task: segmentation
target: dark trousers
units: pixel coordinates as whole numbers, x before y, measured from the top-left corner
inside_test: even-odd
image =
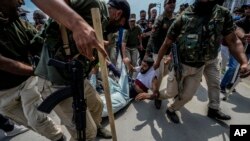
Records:
[[[4,132],[8,132],[13,130],[14,128],[14,124],[7,118],[0,114],[0,130],[1,128]]]

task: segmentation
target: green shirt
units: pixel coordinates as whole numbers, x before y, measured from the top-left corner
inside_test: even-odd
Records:
[[[135,27],[131,29],[131,28],[127,30],[124,31],[123,40],[124,43],[126,43],[126,47],[131,48],[132,48],[136,47],[140,45],[140,41],[139,39],[142,33],[141,29],[137,24]]]
[[[29,58],[28,57],[33,54],[37,54],[41,53],[39,52],[41,48],[42,43],[37,43],[35,37],[34,39],[36,33],[37,33],[36,29],[30,24],[20,19],[17,19],[16,21],[9,23],[1,24],[0,22],[0,55],[4,56],[4,57],[8,58],[28,64],[30,64]],[[10,73],[3,71],[0,70],[0,90],[5,89],[13,88],[13,87],[17,86],[26,80],[29,76],[23,76]]]
[[[234,32],[235,28],[234,23],[229,11],[225,8],[221,6],[217,5],[213,8],[212,16],[202,17],[198,15],[194,11],[194,7],[192,6],[188,7],[183,14],[178,17],[173,23],[170,28],[167,35],[170,39],[174,39],[176,41],[177,45],[180,49],[180,53],[181,59],[183,63],[196,63],[198,62],[203,63],[209,60],[215,59],[218,55],[219,50],[221,41],[223,37],[233,32]]]

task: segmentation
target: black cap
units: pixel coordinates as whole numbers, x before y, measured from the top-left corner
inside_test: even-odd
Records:
[[[109,0],[108,4],[113,7],[117,9],[119,9],[123,11],[123,17],[127,18],[126,19],[126,21],[124,27],[126,29],[130,28],[129,27],[129,22],[128,22],[130,15],[130,6],[128,2],[126,1],[128,0]]]

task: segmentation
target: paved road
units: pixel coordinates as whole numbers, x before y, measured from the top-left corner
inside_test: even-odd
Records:
[[[229,141],[229,126],[233,124],[250,124],[250,97],[249,93],[250,89],[250,79],[248,78],[247,80],[243,80],[236,88],[237,92],[230,96],[230,98],[227,102],[221,101],[221,107],[224,112],[230,114],[233,118],[229,121],[222,122],[211,119],[206,116],[208,99],[207,96],[207,88],[203,81],[201,86],[197,92],[196,96],[177,113],[181,118],[181,124],[175,124],[169,121],[169,120],[165,113],[167,104],[172,102],[165,100],[160,110],[155,109],[152,101],[138,102],[133,101],[125,108],[116,114],[115,115],[116,132],[117,132],[118,141]],[[0,141],[48,141],[48,140],[32,131],[27,132],[19,135],[12,138],[8,138],[3,136],[2,132],[0,132]],[[109,127],[107,122],[107,118],[104,118],[103,123],[108,129]],[[110,141],[112,140],[98,139],[96,141]],[[56,118],[55,114],[51,114],[52,118]],[[60,120],[56,119],[57,123]]]

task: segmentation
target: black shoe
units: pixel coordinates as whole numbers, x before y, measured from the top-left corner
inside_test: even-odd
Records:
[[[162,104],[162,100],[155,99],[154,102],[154,106],[155,104],[156,109],[160,109]]]
[[[101,127],[100,126],[97,130],[97,136],[107,139],[113,138],[112,137],[112,135],[110,131],[105,128]]]
[[[179,118],[175,112],[176,111],[172,112],[168,110],[166,110],[166,113],[168,117],[169,117],[171,121],[177,124],[178,123],[180,123]]]
[[[207,116],[211,118],[222,120],[229,120],[232,118],[230,116],[223,113],[219,110],[214,109],[210,108],[208,110],[208,115]]]

